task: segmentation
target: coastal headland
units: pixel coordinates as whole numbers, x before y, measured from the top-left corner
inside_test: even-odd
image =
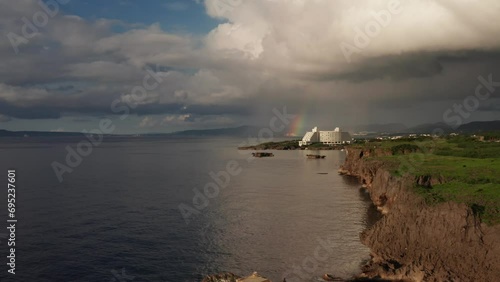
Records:
[[[460,136],[406,138],[395,140],[367,140],[362,143],[345,146],[346,158],[338,172],[344,176],[358,178],[363,189],[367,190],[373,203],[382,214],[382,218],[371,227],[360,234],[360,240],[371,249],[371,259],[362,269],[362,274],[347,281],[497,281],[500,275],[500,192],[500,135]],[[295,150],[293,140],[240,148],[251,150]],[[214,280],[205,281],[232,281],[234,280]]]
[[[363,268],[363,278],[402,279],[412,281],[497,281],[500,276],[500,190],[500,143],[493,140],[489,142],[472,137],[455,136],[446,138],[430,138],[418,140],[407,140],[376,142],[370,142],[360,146],[348,147],[346,161],[338,173],[357,177],[368,191],[373,202],[384,215],[375,225],[361,234],[361,241],[371,249],[372,261]]]

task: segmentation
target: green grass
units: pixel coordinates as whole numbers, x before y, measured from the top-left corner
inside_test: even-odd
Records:
[[[431,188],[421,187],[415,187],[416,191],[425,199],[428,204],[434,204],[449,201],[453,201],[461,203],[465,203],[469,206],[480,216],[482,221],[490,225],[492,225],[500,223],[500,192],[499,194],[500,185],[495,183],[477,184],[470,184],[456,181],[435,185]]]
[[[383,160],[386,168],[395,176],[411,175],[416,177],[425,176],[443,180],[444,184],[436,184],[431,187],[415,187],[415,191],[425,199],[427,203],[434,204],[449,201],[453,201],[467,204],[481,217],[482,221],[490,225],[500,223],[500,143],[494,142],[481,142],[465,137],[443,139],[427,140],[416,142],[406,141],[394,141],[372,142],[365,145],[372,150],[375,142],[377,148],[391,150],[392,156],[370,157],[367,161]],[[415,143],[421,149],[415,150]],[[407,153],[416,151],[418,153]]]

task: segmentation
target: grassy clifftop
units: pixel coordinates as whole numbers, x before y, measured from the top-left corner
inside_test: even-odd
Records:
[[[481,217],[482,221],[490,225],[500,223],[500,142],[490,141],[478,141],[481,139],[470,137],[457,136],[455,137],[434,139],[426,138],[375,142],[371,142],[357,146],[369,150],[376,150],[386,154],[375,154],[369,159],[376,160],[383,160],[386,167],[394,176],[413,175],[417,181],[415,187],[416,192],[425,198],[426,202],[433,204],[448,201],[453,201],[467,204]]]

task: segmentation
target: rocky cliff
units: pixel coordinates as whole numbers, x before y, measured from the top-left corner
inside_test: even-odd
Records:
[[[349,148],[345,162],[339,173],[358,177],[369,192],[373,202],[384,215],[374,226],[361,234],[361,241],[372,249],[372,262],[363,268],[364,276],[415,281],[500,281],[500,226],[487,226],[481,222],[467,205],[450,202],[430,206],[419,196],[414,193],[412,188],[415,184],[427,185],[444,180],[432,179],[426,176],[410,175],[399,177],[391,175],[384,162],[371,157],[391,154],[390,151]]]

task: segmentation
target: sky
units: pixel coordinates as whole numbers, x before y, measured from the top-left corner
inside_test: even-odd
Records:
[[[244,125],[268,126],[277,109],[296,116],[291,129],[298,134],[314,126],[325,129],[364,124],[400,123],[410,126],[423,123],[488,120],[500,119],[500,83],[500,1],[442,0],[192,0],[111,0],[107,1],[75,0],[0,0],[0,130],[77,131],[98,129],[101,120],[110,120],[116,128],[113,133],[142,133],[232,127]]]

